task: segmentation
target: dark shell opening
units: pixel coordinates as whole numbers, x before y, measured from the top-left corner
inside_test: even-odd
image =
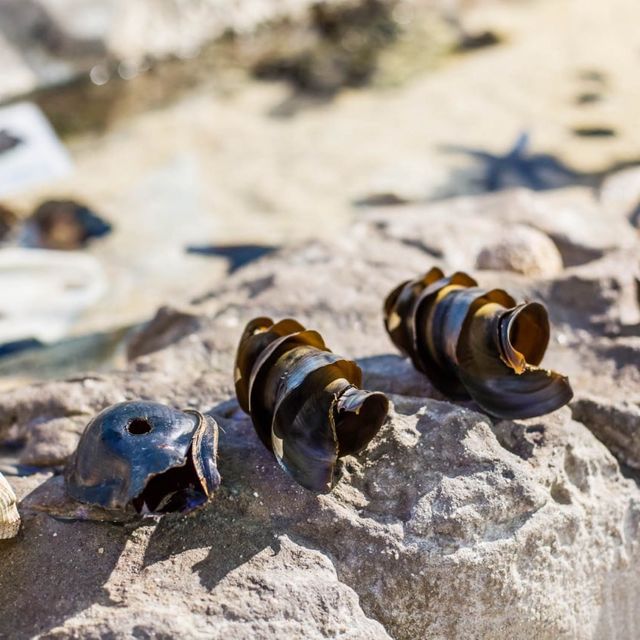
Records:
[[[138,514],[149,513],[163,514],[175,512],[186,513],[206,503],[208,499],[206,491],[204,490],[193,460],[192,450],[190,447],[185,465],[171,468],[163,473],[151,477],[140,495],[133,499],[131,504]],[[133,422],[143,422],[141,419]]]
[[[349,387],[340,397],[334,408],[335,414],[336,435],[338,440],[338,446],[339,456],[355,454],[364,449],[378,432],[387,416],[389,408],[389,401],[383,393],[363,391],[354,387]]]
[[[130,434],[135,435],[142,435],[150,432],[153,428],[152,424],[147,420],[143,418],[136,418],[131,420],[127,426],[127,430]]]
[[[537,303],[531,303],[518,308],[509,322],[508,339],[513,348],[520,353],[528,364],[536,366],[541,363],[549,341],[549,323],[546,311],[543,306]]]

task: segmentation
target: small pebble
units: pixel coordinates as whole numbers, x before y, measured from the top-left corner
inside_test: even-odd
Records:
[[[493,241],[484,245],[477,255],[475,267],[482,270],[510,271],[533,277],[551,277],[561,272],[563,268],[562,256],[556,246],[548,236],[539,230],[523,225],[513,225],[507,229]]]

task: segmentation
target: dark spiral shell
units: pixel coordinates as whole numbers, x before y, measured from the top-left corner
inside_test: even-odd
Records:
[[[218,436],[218,426],[212,418],[194,411],[180,411],[155,402],[123,402],[107,408],[89,422],[65,473],[66,492],[75,500],[107,509],[157,514],[173,512],[186,513],[206,504],[221,482],[216,463]]]
[[[379,430],[388,412],[388,399],[381,393],[361,390],[362,373],[357,364],[333,353],[328,349],[319,333],[309,330],[294,320],[286,319],[274,324],[270,318],[256,318],[247,324],[239,344],[234,373],[237,398],[242,409],[250,415],[257,434],[268,449],[272,451],[281,466],[302,486],[315,492],[329,492],[333,486],[336,462],[339,457],[356,453],[364,449]]]
[[[486,412],[498,417],[511,419],[533,417],[553,411],[569,402],[573,394],[568,379],[560,374],[539,367],[549,342],[550,333],[548,316],[545,307],[538,302],[518,304],[502,289],[486,290],[478,287],[477,282],[465,273],[457,272],[447,278],[439,268],[433,268],[422,278],[402,283],[389,294],[384,305],[385,326],[394,344],[411,359],[416,368],[426,374],[434,386],[445,395],[457,399],[472,399]]]

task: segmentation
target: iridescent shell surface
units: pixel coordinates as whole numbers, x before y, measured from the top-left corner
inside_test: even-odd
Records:
[[[131,511],[142,514],[186,513],[207,503],[220,483],[220,476],[216,466],[218,427],[212,418],[193,411],[183,412],[155,402],[124,402],[107,408],[90,421],[66,470],[65,483],[67,493],[75,500],[107,509]]]
[[[257,318],[248,323],[239,343],[234,374],[237,398],[242,409],[250,415],[258,436],[284,469],[302,486],[315,492],[329,492],[335,483],[335,468],[339,457],[362,451],[379,430],[388,412],[388,402],[383,393],[360,390],[362,372],[355,363],[333,353],[328,349],[319,333],[309,330],[294,320],[288,319],[275,323],[269,318]]]
[[[416,368],[426,374],[434,386],[444,394],[455,399],[472,399],[488,413],[501,418],[526,418],[546,414],[568,403],[573,395],[568,379],[561,374],[539,367],[549,342],[550,332],[548,316],[544,306],[536,302],[517,304],[511,296],[501,289],[485,290],[471,277],[460,271],[447,278],[440,269],[434,268],[421,278],[402,283],[388,295],[384,308],[385,327],[394,344],[411,359]]]

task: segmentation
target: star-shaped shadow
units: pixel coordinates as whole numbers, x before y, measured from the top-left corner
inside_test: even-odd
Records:
[[[568,167],[551,154],[537,154],[529,152],[529,134],[525,132],[519,135],[514,145],[504,154],[494,154],[480,149],[451,145],[443,147],[444,151],[466,154],[484,165],[484,169],[480,184],[482,190],[492,192],[515,186],[522,186],[538,191],[579,184],[592,185],[596,184],[596,175],[582,173]]]

